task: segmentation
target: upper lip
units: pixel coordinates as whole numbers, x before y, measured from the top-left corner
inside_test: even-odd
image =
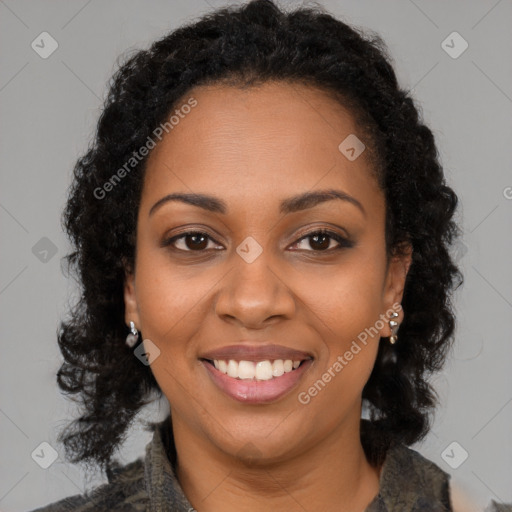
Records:
[[[226,346],[203,353],[199,359],[216,360],[231,360],[239,361],[243,360],[250,361],[277,360],[290,360],[294,361],[308,359],[313,357],[310,353],[275,344],[259,345],[252,345],[239,344],[235,345]]]

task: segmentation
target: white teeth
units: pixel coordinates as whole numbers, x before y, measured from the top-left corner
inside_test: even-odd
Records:
[[[243,360],[238,363],[238,377],[241,379],[250,379],[254,378],[256,373],[255,369],[255,365],[254,362],[250,361],[245,361]]]
[[[255,378],[258,380],[269,380],[273,377],[272,372],[272,364],[268,361],[261,361],[256,364]]]
[[[273,364],[273,376],[276,377],[282,376],[284,373],[284,369],[283,360],[275,360]]]
[[[289,373],[294,369],[298,368],[301,362],[300,360],[276,360],[272,362],[267,360],[257,362],[242,360],[238,362],[234,360],[224,361],[226,360],[214,360],[213,363],[216,369],[233,378],[245,379],[250,380],[254,379],[259,380],[269,380],[275,377],[280,377],[285,373]]]
[[[228,364],[227,365],[227,375],[231,377],[236,378],[238,377],[238,364],[237,362],[233,360],[229,360]]]

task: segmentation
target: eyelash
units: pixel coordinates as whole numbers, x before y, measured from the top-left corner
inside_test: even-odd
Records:
[[[355,245],[352,241],[333,231],[325,229],[318,229],[301,236],[293,245],[295,245],[306,239],[311,238],[316,235],[326,235],[330,238],[338,242],[339,246],[334,248],[322,250],[308,250],[305,252],[328,253],[346,248],[350,248]],[[178,240],[193,235],[203,235],[213,242],[218,243],[205,232],[197,231],[189,231],[175,236],[163,241],[162,247],[172,246]],[[186,250],[182,249],[178,249],[175,247],[171,248],[177,251],[194,253],[193,252],[201,253],[199,252],[205,252],[207,249],[198,250],[196,251],[188,249]]]

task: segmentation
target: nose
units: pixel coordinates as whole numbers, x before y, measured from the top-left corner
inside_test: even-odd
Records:
[[[218,294],[215,306],[216,314],[225,321],[237,323],[241,326],[252,329],[261,329],[270,324],[280,320],[293,318],[296,308],[296,304],[290,284],[286,282],[284,271],[267,257],[265,251],[257,259],[249,263],[235,253],[233,259],[232,271],[228,273],[223,281],[223,285]]]

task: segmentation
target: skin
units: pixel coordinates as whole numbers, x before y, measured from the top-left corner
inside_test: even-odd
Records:
[[[135,273],[127,273],[125,287],[126,324],[133,320],[145,340],[151,340],[161,352],[150,366],[171,407],[178,461],[176,473],[189,502],[199,511],[363,511],[378,493],[381,468],[372,467],[366,459],[360,441],[361,393],[375,362],[380,336],[391,335],[387,322],[350,362],[306,405],[299,403],[298,394],[313,385],[350,347],[353,340],[401,300],[412,253],[387,260],[385,249],[385,199],[370,170],[368,151],[350,162],[337,147],[351,133],[364,140],[349,111],[317,89],[277,82],[243,90],[223,85],[198,87],[188,93],[199,102],[157,145],[149,156],[138,216]],[[270,404],[244,404],[227,397],[213,383],[198,356],[207,351],[243,340],[256,344],[275,343],[312,353],[315,361],[292,392]],[[349,201],[331,200],[295,213],[279,214],[280,201],[294,195],[322,189],[339,189],[360,201],[365,213]],[[167,202],[149,215],[150,208],[165,195],[177,192],[210,194],[226,202],[228,213],[215,213],[177,201]],[[264,250],[252,263],[247,263],[235,250],[250,235]],[[353,246],[339,248],[337,240],[302,238],[323,227],[353,241]],[[161,241],[185,232],[200,230],[210,236],[197,250],[197,239],[183,238],[164,248]]]

